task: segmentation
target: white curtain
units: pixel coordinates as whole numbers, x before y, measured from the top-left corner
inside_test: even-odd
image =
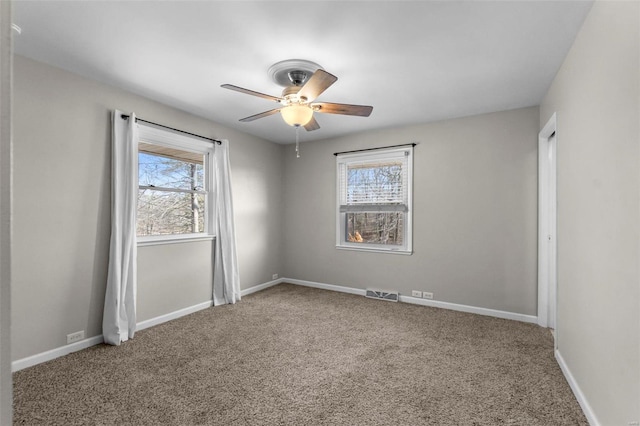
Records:
[[[215,245],[213,296],[214,305],[232,304],[240,300],[240,285],[237,260],[235,231],[233,215],[233,206],[229,160],[229,144],[227,140],[223,140],[221,144],[215,146],[214,157],[215,181],[215,230],[216,234]]]
[[[103,334],[105,343],[115,345],[134,337],[136,322],[136,258],[137,254],[136,235],[136,204],[138,189],[138,134],[135,116],[132,112],[127,119],[122,118],[123,112],[115,110],[112,117],[112,180],[111,203],[111,234],[108,273],[103,319]]]

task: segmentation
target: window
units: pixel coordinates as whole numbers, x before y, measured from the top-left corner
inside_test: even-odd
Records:
[[[383,251],[410,254],[412,250],[412,161],[413,150],[411,146],[399,148],[373,150],[365,152],[337,155],[337,164],[338,199],[337,206],[337,248]]]
[[[149,126],[139,125],[138,166],[137,235],[140,242],[152,242],[181,239],[211,237],[213,228],[212,213],[212,197],[210,191],[212,187],[212,174],[210,170],[213,151],[212,145],[208,142]]]

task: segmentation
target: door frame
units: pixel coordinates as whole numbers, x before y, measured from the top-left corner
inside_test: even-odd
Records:
[[[538,135],[538,325],[557,329],[556,309],[557,305],[557,188],[556,182],[557,166],[557,150],[556,113],[554,113]]]
[[[12,25],[11,18],[12,2],[0,1],[0,424],[5,425],[12,424],[12,392],[10,327],[11,319],[10,309],[11,263],[11,220],[12,208],[11,204],[12,154],[11,104],[12,86]]]

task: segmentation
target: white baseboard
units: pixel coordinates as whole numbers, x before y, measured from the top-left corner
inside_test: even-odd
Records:
[[[284,278],[280,278],[275,280],[261,284],[245,289],[241,291],[241,297],[243,297],[256,292],[263,290],[281,283],[284,282]]]
[[[153,318],[136,323],[136,331],[143,330],[181,317],[213,306],[212,300],[201,303],[166,314]]]
[[[537,317],[529,315],[478,307],[431,300],[408,296],[400,295],[398,300],[401,302],[421,305],[446,309],[500,318],[514,320],[524,322],[537,324]],[[347,293],[365,296],[366,290],[335,285],[308,281],[284,278],[283,282],[305,286]]]
[[[569,368],[557,348],[555,351],[555,357],[557,361],[579,404],[588,421],[591,426],[600,426],[600,423],[583,393],[572,374]]]
[[[99,344],[103,343],[103,335],[95,336],[70,344],[31,356],[17,360],[12,362],[12,373],[41,363],[46,362],[71,353]]]
[[[481,315],[530,323],[537,324],[537,316],[523,314],[486,308],[472,306],[453,303],[420,298],[409,296],[400,295],[399,301],[402,302],[415,304],[451,310]]]

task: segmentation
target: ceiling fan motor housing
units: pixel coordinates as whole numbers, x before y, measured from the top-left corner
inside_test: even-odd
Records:
[[[299,103],[304,102],[308,99],[304,97],[298,97],[297,94],[300,91],[301,87],[299,86],[290,86],[285,88],[284,88],[282,92],[282,97],[288,103],[295,102]]]

